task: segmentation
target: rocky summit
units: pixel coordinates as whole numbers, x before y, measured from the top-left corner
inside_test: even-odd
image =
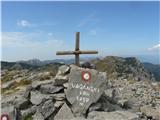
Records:
[[[12,64],[12,69],[3,69],[1,74],[2,76],[2,98],[1,100],[2,114],[8,114],[11,120],[160,120],[160,83],[154,80],[154,76],[146,70],[140,62],[134,58],[130,58],[126,59],[114,57],[110,57],[102,60],[91,61],[96,66],[95,69],[78,67],[74,65],[65,65],[57,64],[44,70],[44,65],[39,68],[35,68],[23,69],[23,67],[16,69]],[[55,68],[53,74],[53,67]]]

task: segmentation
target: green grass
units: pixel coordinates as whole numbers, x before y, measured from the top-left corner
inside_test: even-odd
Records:
[[[32,115],[28,115],[24,117],[23,120],[33,120]]]

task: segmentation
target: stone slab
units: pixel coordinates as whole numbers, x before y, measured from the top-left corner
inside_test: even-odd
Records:
[[[104,90],[106,87],[107,81],[106,77],[106,73],[102,72],[99,72],[95,70],[91,69],[86,69],[74,66],[72,66],[71,69],[69,80],[69,84],[67,89],[65,93],[66,93],[66,97],[68,101],[69,101],[72,106],[72,110],[73,112],[76,116],[80,116],[86,113],[87,110],[92,103],[96,103],[104,91]]]

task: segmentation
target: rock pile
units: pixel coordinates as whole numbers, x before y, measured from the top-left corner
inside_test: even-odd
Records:
[[[156,120],[160,120],[160,84],[157,82],[139,81],[123,79],[114,80],[110,80],[106,78],[106,73],[97,71],[92,69],[80,68],[73,65],[68,66],[64,65],[59,68],[58,74],[54,78],[47,80],[37,80],[32,82],[32,85],[29,85],[26,89],[16,93],[2,96],[1,105],[2,103],[2,113],[8,113],[11,120],[145,120],[149,119]],[[81,71],[86,70],[92,73],[91,78],[95,78],[98,82],[88,82],[87,80],[86,86],[77,86],[81,85],[80,80],[83,84],[84,81],[81,81],[81,76],[78,76],[77,72],[83,72]],[[89,96],[84,99],[84,97],[78,95]],[[77,102],[78,101],[84,101],[86,102]],[[81,106],[82,103],[86,106]],[[90,90],[89,93],[85,91]],[[88,76],[85,77],[88,79]]]

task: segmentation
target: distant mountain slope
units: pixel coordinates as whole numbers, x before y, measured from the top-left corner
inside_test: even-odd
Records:
[[[24,63],[30,65],[42,66],[47,64],[54,63],[52,64],[56,63],[69,64],[74,63],[74,59],[67,59],[69,60],[62,59],[48,60],[40,61],[42,60],[36,59],[30,59],[32,60],[20,61],[16,61],[19,63]]]
[[[143,64],[137,59],[135,57],[131,57],[125,58],[114,56],[108,56],[103,59],[99,60],[98,59],[96,60],[91,61],[96,65],[96,69],[100,71],[107,72],[109,80],[110,79],[113,79],[122,78],[120,77],[128,79],[145,80],[154,80],[154,78],[152,74],[144,68]]]
[[[149,71],[153,73],[156,80],[159,81],[160,81],[160,65],[155,65],[151,63],[143,63],[144,67]]]
[[[22,61],[17,61],[17,63],[25,63],[25,64],[39,66],[44,65],[44,63],[38,59],[30,59],[32,60]]]
[[[37,66],[35,66],[23,63],[11,62],[9,62],[1,61],[1,69],[11,69],[9,70],[14,69],[34,69],[39,67]]]
[[[40,64],[42,65],[38,64],[34,64],[32,61],[32,65],[30,62],[30,64],[27,62],[9,62],[1,61],[1,69],[4,70],[2,69],[13,70],[20,70],[24,69],[35,70],[51,70],[52,68],[52,70],[56,67],[57,70],[59,66],[63,64],[60,63],[55,63],[57,62],[42,64],[44,65]]]

